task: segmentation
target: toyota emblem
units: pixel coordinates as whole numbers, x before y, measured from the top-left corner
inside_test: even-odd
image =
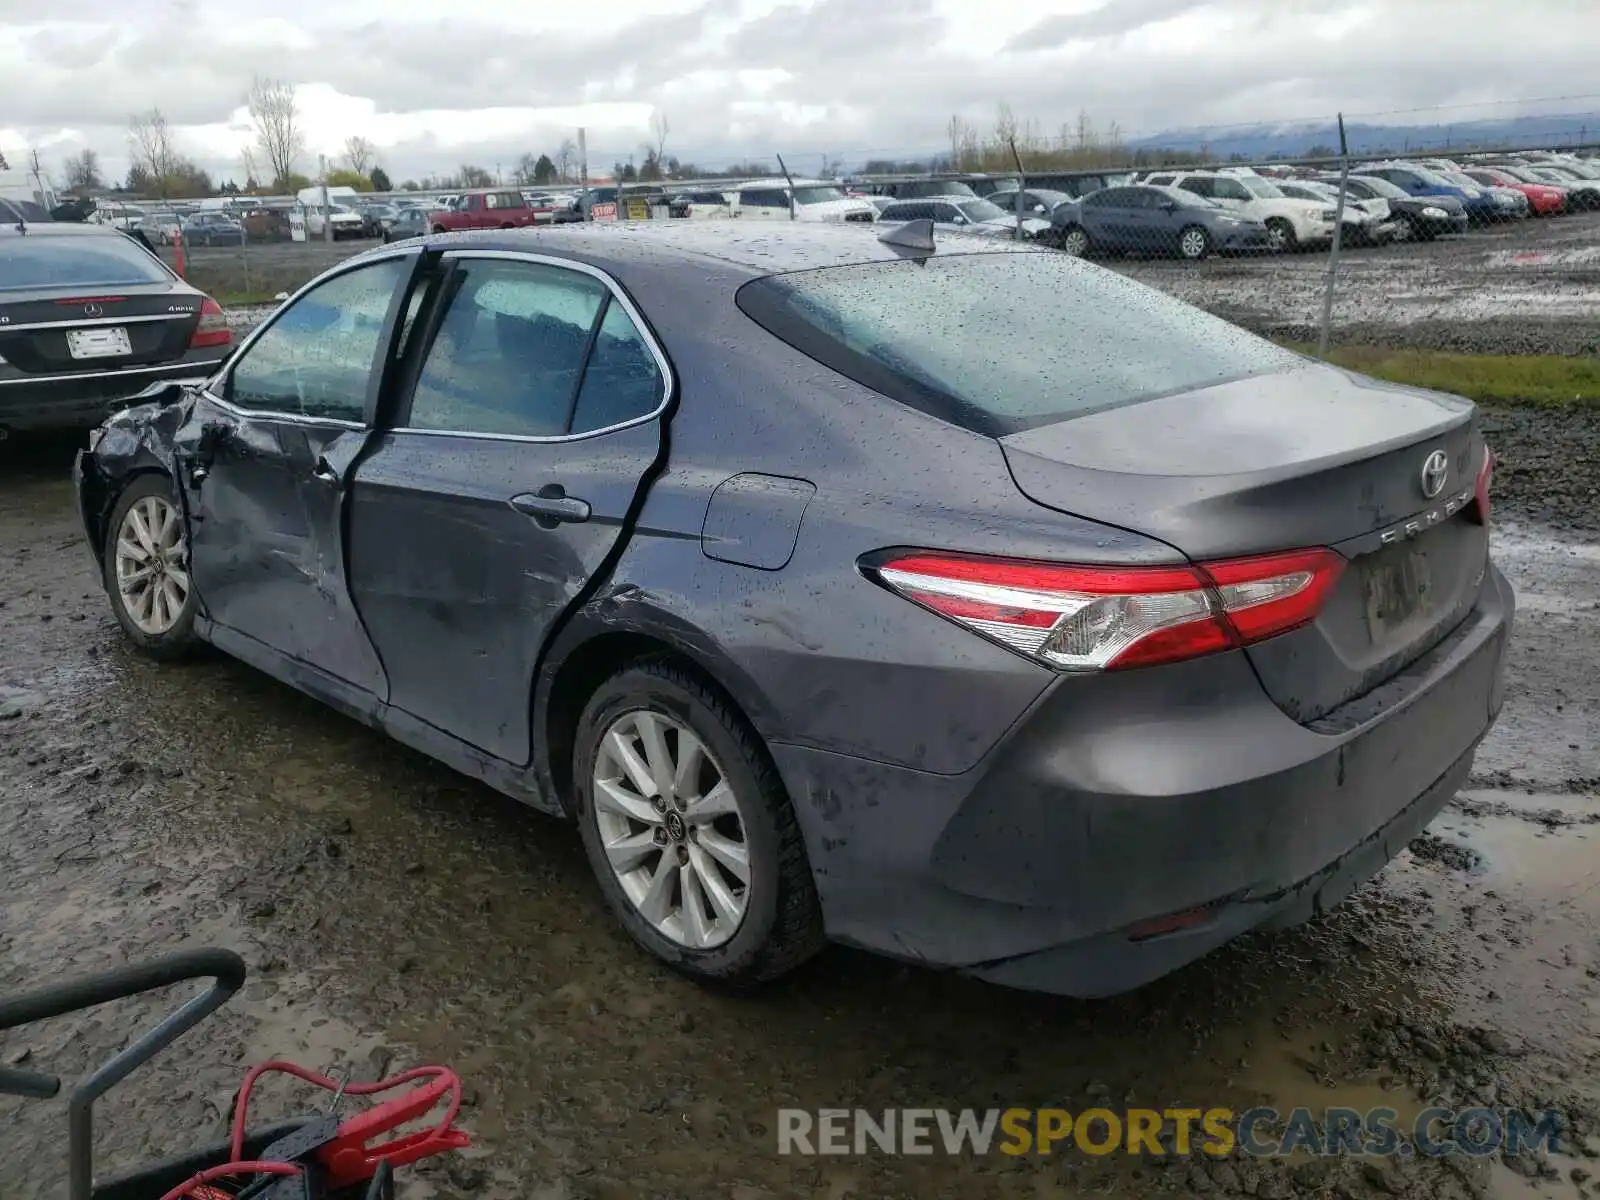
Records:
[[[89,303],[84,305],[83,310],[83,314],[87,317],[94,318],[103,315],[103,309],[98,303]]]
[[[1443,450],[1435,450],[1425,460],[1422,466],[1420,476],[1420,487],[1425,498],[1432,499],[1438,496],[1444,489],[1448,475],[1448,458]]]

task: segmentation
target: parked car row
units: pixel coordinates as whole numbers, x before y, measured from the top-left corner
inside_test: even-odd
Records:
[[[1527,155],[1362,162],[1343,179],[1337,171],[1297,167],[1173,169],[1114,175],[1080,172],[1029,178],[1025,190],[1016,179],[910,179],[877,184],[880,194],[863,196],[878,208],[880,220],[932,219],[944,229],[1015,234],[1020,214],[1023,236],[1077,255],[1099,252],[1167,253],[1194,260],[1215,253],[1290,252],[1328,247],[1338,224],[1342,246],[1376,246],[1397,240],[1423,241],[1499,222],[1600,208],[1600,160],[1532,151]],[[1001,211],[1001,221],[973,222],[959,214],[974,201]]]

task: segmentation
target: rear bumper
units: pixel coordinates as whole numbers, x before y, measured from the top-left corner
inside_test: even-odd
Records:
[[[937,775],[791,746],[772,747],[804,829],[830,936],[896,957],[955,968],[1010,986],[1081,996],[1121,993],[1163,975],[1258,925],[1297,923],[1327,909],[1389,861],[1453,797],[1502,702],[1504,649],[1515,611],[1510,585],[1491,566],[1473,612],[1449,638],[1385,686],[1395,696],[1381,714],[1341,734],[1319,734],[1292,721],[1266,697],[1242,653],[1157,670],[1058,682],[979,766],[961,775]],[[1135,925],[1204,907],[1203,920],[1181,931],[1134,941]]]
[[[230,345],[191,352],[176,360],[156,366],[56,375],[24,376],[8,375],[0,379],[0,429],[16,432],[93,428],[125,400],[153,384],[171,380],[207,377],[214,373],[234,347]]]

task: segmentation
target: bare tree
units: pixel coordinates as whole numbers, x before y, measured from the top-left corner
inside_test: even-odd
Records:
[[[1093,149],[1096,144],[1096,137],[1092,120],[1086,110],[1080,110],[1078,116],[1075,136],[1076,148],[1079,152],[1085,152]]]
[[[131,117],[129,129],[130,155],[152,185],[164,196],[169,181],[176,172],[180,160],[173,143],[172,132],[162,111],[157,107]]]
[[[369,176],[370,170],[375,161],[376,151],[372,143],[364,137],[357,135],[346,138],[343,149],[345,160],[352,171],[364,177]]]
[[[85,148],[79,154],[68,159],[63,168],[64,185],[70,190],[81,192],[97,189],[103,186],[100,164],[97,153],[91,148]]]
[[[304,147],[303,132],[298,125],[298,109],[293,86],[290,82],[258,76],[253,81],[247,100],[247,106],[255,131],[257,143],[273,176],[274,185],[286,184]]]
[[[1018,122],[1009,104],[1002,102],[997,106],[994,133],[994,138],[997,145],[1006,149],[1015,139],[1018,132]]]
[[[958,171],[968,169],[966,156],[969,144],[973,139],[971,125],[958,114],[952,114],[947,125],[947,132],[950,142],[950,157],[953,168]]]
[[[563,139],[558,148],[556,158],[556,165],[560,181],[564,183],[570,181],[572,172],[576,165],[577,149],[576,145],[572,139]]]
[[[652,113],[650,124],[655,154],[655,159],[658,163],[664,159],[664,148],[670,129],[669,121],[666,113],[661,108],[655,108]]]
[[[240,158],[241,168],[245,177],[245,187],[247,191],[259,188],[262,182],[259,176],[255,151],[251,146],[247,145],[240,151]]]

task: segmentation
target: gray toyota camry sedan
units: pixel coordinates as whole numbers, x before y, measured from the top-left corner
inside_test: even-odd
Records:
[[[667,221],[424,237],[354,256],[301,289],[205,380],[153,391],[96,430],[75,471],[87,539],[127,638],[160,659],[209,644],[496,788],[576,822],[604,896],[637,943],[686,975],[740,984],[778,976],[832,940],[1025,988],[1092,996],[1134,988],[1257,926],[1293,924],[1328,909],[1400,851],[1450,799],[1498,711],[1514,597],[1488,556],[1490,454],[1469,401],[1379,382],[1300,357],[1105,269],[1053,252],[905,226],[891,231],[795,224],[750,231]]]

